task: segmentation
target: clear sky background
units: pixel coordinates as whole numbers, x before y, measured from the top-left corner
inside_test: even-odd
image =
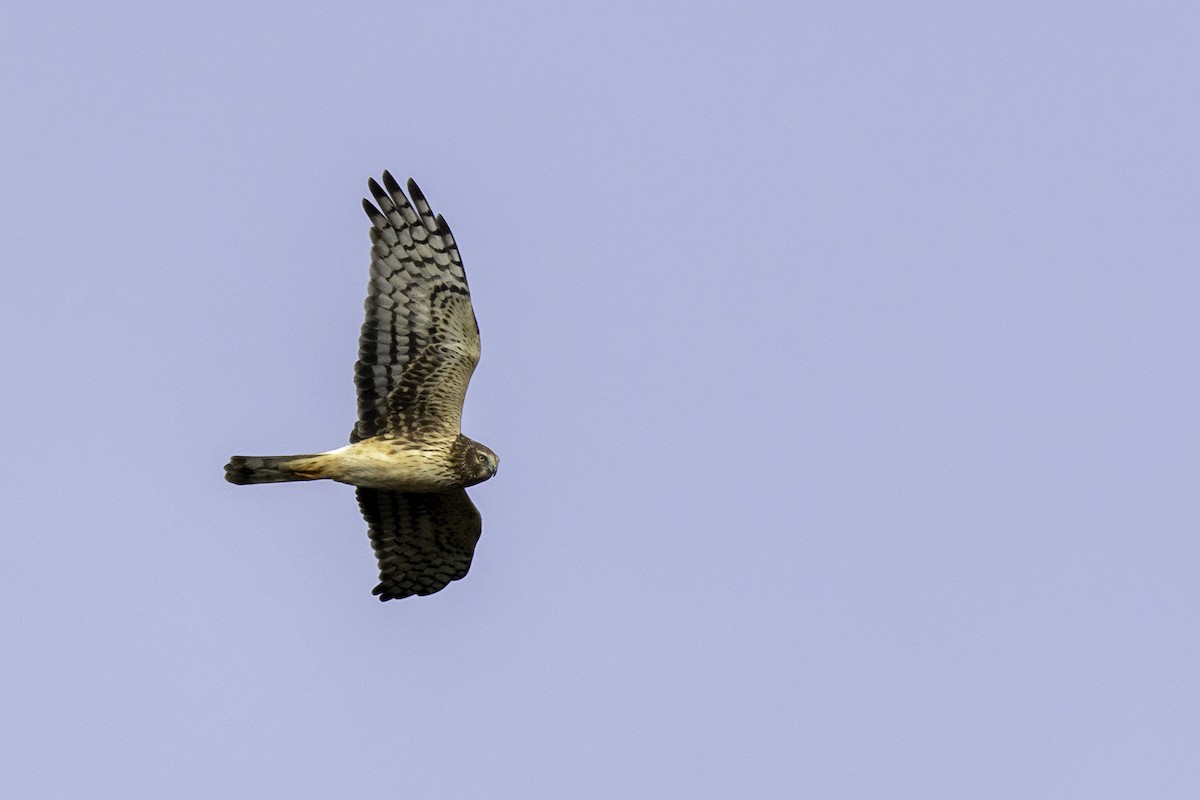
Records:
[[[158,798],[1109,798],[1193,796],[1200,781],[1200,380],[1197,376],[1200,287],[1200,14],[1193,3],[260,3],[11,4],[0,30],[0,363],[5,424],[0,472],[0,783],[13,798]],[[483,357],[466,403],[465,431],[501,454],[500,475],[471,492],[486,521],[470,577],[431,597],[381,604],[370,595],[377,571],[351,488],[329,483],[235,488],[221,479],[229,454],[303,452],[343,445],[354,420],[353,368],[367,273],[366,179],[385,170],[416,178],[459,237],[483,334]]]

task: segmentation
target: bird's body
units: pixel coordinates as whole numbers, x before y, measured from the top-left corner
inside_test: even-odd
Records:
[[[457,246],[443,218],[434,215],[414,181],[407,183],[412,204],[387,171],[382,185],[368,182],[379,208],[364,200],[364,207],[372,222],[372,267],[356,372],[360,414],[348,445],[321,453],[287,456],[233,456],[226,468],[226,479],[235,484],[272,483],[328,479],[358,487],[358,497],[379,562],[381,582],[374,592],[384,600],[434,592],[466,574],[481,530],[481,518],[463,489],[493,477],[499,462],[490,449],[460,434],[461,411],[469,380],[479,359],[479,335]]]
[[[233,457],[226,469],[228,481],[238,484],[285,482],[326,479],[363,488],[407,492],[444,492],[476,484],[491,477],[492,471],[489,460],[476,458],[482,469],[467,472],[462,465],[472,452],[486,457],[490,451],[460,434],[452,440],[438,438],[414,442],[386,434],[356,442],[324,453],[286,456]]]

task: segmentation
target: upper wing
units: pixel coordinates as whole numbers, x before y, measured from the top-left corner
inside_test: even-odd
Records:
[[[373,592],[383,601],[433,593],[467,574],[482,527],[481,516],[464,490],[445,493],[407,493],[358,488],[357,495],[360,508],[369,526],[369,534],[380,567],[380,582]]]
[[[425,423],[457,431],[469,379],[479,358],[479,333],[459,252],[444,218],[433,215],[425,198],[413,180],[407,182],[412,204],[392,176],[384,171],[382,187],[372,179],[368,183],[377,206],[364,199],[363,206],[371,220],[372,260],[356,373],[359,418],[350,440],[356,441],[376,435],[403,420],[407,406],[401,404],[421,393],[437,392],[437,398],[422,412]],[[403,389],[401,377],[412,367],[420,367],[407,376]]]

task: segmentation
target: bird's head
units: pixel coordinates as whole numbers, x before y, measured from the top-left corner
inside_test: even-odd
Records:
[[[485,481],[494,476],[497,472],[499,460],[495,453],[486,446],[462,436],[459,465],[462,474],[466,479],[464,485],[469,486]]]

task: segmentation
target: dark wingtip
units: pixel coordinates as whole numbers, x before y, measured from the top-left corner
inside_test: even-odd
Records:
[[[415,203],[418,199],[427,203],[426,199],[414,179],[410,178],[407,181],[407,187],[411,198],[412,198]]]
[[[381,202],[388,197],[387,193],[373,177],[368,179],[368,186],[373,196]]]
[[[390,173],[389,171],[385,170],[382,176],[384,185],[388,190],[388,191],[393,193],[402,191],[400,185]]]
[[[403,599],[412,595],[411,592],[399,594],[394,593],[390,590],[386,588],[384,583],[380,583],[372,590],[372,594],[378,597],[381,602]]]
[[[430,204],[414,180],[410,178],[407,183],[409,194],[416,209],[422,225],[431,232],[437,232],[437,225]]]
[[[368,200],[365,197],[362,201],[364,210],[372,222],[381,221],[386,221],[386,219],[382,213]]]

